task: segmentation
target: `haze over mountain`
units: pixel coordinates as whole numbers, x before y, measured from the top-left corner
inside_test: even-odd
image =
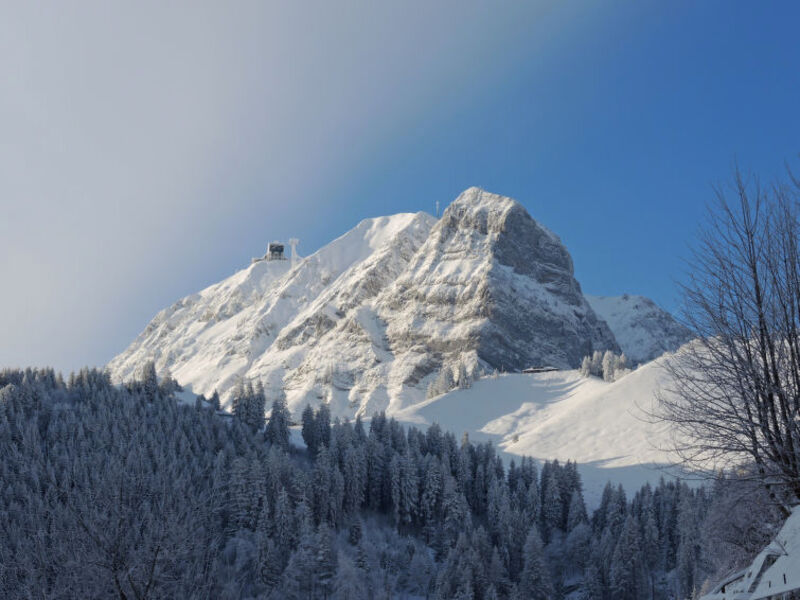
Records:
[[[365,220],[345,234],[294,265],[289,260],[257,261],[216,285],[182,299],[160,313],[124,352],[108,364],[116,380],[130,380],[148,359],[198,394],[218,390],[225,400],[240,378],[262,381],[270,398],[284,391],[294,412],[308,403],[328,402],[334,414],[353,416],[386,409],[393,412],[422,401],[433,381],[448,389],[494,371],[516,371],[533,366],[576,368],[583,357],[597,350],[626,351],[638,363],[658,356],[655,339],[666,350],[675,350],[686,338],[671,316],[646,299],[611,301],[585,298],[574,275],[571,256],[557,236],[535,221],[517,201],[472,187],[461,194],[438,220],[426,213],[402,214]]]

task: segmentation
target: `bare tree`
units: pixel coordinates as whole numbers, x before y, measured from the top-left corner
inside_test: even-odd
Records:
[[[709,208],[709,218],[690,261],[690,276],[683,288],[685,321],[700,337],[667,362],[674,386],[659,397],[660,415],[675,426],[681,456],[690,464],[716,467],[755,462],[757,477],[767,485],[774,498],[789,498],[792,504],[800,500],[800,254],[798,247],[800,232],[800,186],[795,179],[762,187],[757,180],[746,180],[737,168],[732,186],[716,189],[716,202]]]

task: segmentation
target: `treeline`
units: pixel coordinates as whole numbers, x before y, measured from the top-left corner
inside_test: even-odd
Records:
[[[49,369],[0,372],[0,596],[11,598],[380,598],[581,598],[602,600],[689,597],[716,565],[704,547],[702,529],[714,516],[715,531],[724,530],[727,507],[705,491],[670,481],[644,487],[629,500],[621,487],[606,486],[599,508],[588,516],[576,463],[545,463],[540,470],[531,458],[505,466],[490,443],[474,444],[432,425],[424,432],[378,414],[369,423],[332,420],[326,405],[303,411],[302,434],[308,450],[291,447],[286,401],[278,399],[266,424],[252,407],[262,402],[263,391],[243,385],[237,392],[235,418],[221,418],[209,401],[190,406],[178,404],[173,381],[157,382],[152,371],[128,387],[113,386],[104,372],[84,370],[65,381]]]
[[[580,369],[580,373],[585,377],[594,376],[600,377],[609,382],[616,381],[631,372],[626,355],[623,353],[619,355],[610,350],[606,350],[605,352],[595,351],[592,355],[583,357]]]

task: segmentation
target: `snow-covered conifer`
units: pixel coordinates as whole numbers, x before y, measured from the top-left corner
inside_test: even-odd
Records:
[[[152,402],[156,399],[159,389],[154,361],[147,361],[142,367],[140,378],[142,389],[146,399]]]
[[[613,382],[615,379],[616,356],[611,350],[607,350],[603,355],[602,364],[602,373],[604,381]]]
[[[541,539],[535,526],[530,529],[526,539],[523,551],[524,565],[515,593],[515,598],[530,600],[550,600],[555,595],[545,559]]]
[[[304,441],[309,452],[312,456],[316,455],[317,449],[319,444],[318,439],[318,435],[314,411],[310,404],[307,404],[301,415],[301,432],[303,440]]]
[[[266,427],[265,433],[265,437],[268,442],[286,450],[288,449],[290,433],[289,431],[290,415],[286,402],[285,396],[281,391],[273,402],[269,420]]]
[[[645,574],[645,567],[641,550],[640,527],[635,515],[628,515],[624,524],[613,554],[609,574],[609,588],[613,597],[622,600],[638,600],[646,595],[647,585]]]

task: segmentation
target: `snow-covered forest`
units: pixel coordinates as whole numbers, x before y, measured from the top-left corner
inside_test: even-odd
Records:
[[[154,369],[147,369],[142,380],[115,387],[105,372],[84,370],[65,381],[50,369],[0,372],[0,558],[0,596],[7,598],[421,598],[630,599],[687,597],[702,587],[710,575],[722,573],[763,547],[780,519],[758,484],[725,482],[710,490],[668,480],[627,497],[621,487],[608,484],[599,507],[587,512],[575,463],[537,465],[531,458],[505,464],[490,444],[474,444],[434,425],[423,432],[377,413],[368,423],[332,420],[325,406],[303,412],[301,431],[306,447],[291,444],[289,414],[281,397],[272,404],[270,420],[259,418],[266,400],[262,390],[240,386],[232,418],[201,398],[193,406],[178,401],[174,380],[156,381]]]

